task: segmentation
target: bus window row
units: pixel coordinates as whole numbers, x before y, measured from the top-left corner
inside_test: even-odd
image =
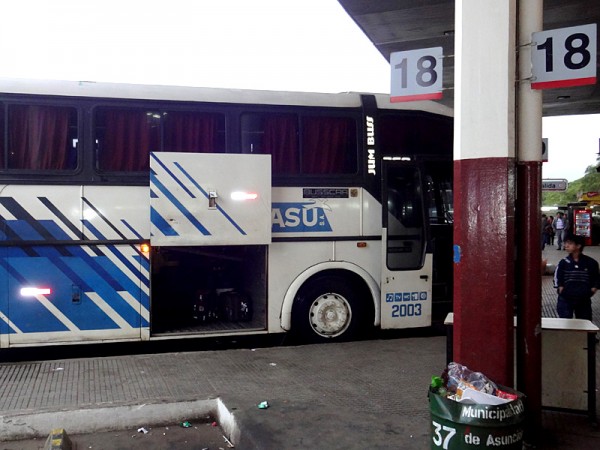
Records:
[[[93,154],[94,170],[107,173],[144,172],[149,171],[149,153],[153,151],[211,153],[233,152],[271,154],[274,175],[329,174],[355,174],[358,170],[358,130],[356,117],[312,115],[289,113],[241,113],[239,127],[231,127],[226,118],[234,116],[227,113],[96,106],[93,110],[91,127],[81,122],[86,115],[77,107],[42,104],[22,104],[0,103],[0,172],[72,172],[78,169],[83,151]],[[239,129],[241,133],[233,148],[227,148],[227,129]],[[92,129],[89,149],[83,148],[81,136],[84,129]]]

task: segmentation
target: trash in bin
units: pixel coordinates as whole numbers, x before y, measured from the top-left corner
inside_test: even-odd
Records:
[[[450,398],[460,402],[471,403],[502,404],[516,399],[517,395],[501,389],[491,380],[482,373],[472,371],[465,366],[451,361],[442,375],[442,385],[451,394]],[[435,384],[440,384],[437,380]]]
[[[521,450],[523,437],[525,413],[523,403],[523,394],[495,383],[481,373],[471,371],[465,366],[451,362],[441,377],[433,377],[428,396],[431,415],[431,449],[441,449],[448,450],[472,448],[474,446]]]

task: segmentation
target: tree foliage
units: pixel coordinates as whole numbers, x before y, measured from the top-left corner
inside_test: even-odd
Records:
[[[580,195],[587,192],[600,192],[600,174],[596,170],[596,166],[588,166],[586,170],[585,175],[581,178],[572,182],[569,182],[567,190],[563,192],[542,192],[542,206],[554,207],[557,206],[565,206],[569,203],[578,201]]]

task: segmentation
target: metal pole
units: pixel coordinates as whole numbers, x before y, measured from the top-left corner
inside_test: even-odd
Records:
[[[518,9],[518,66],[517,113],[517,230],[517,272],[516,276],[518,289],[517,326],[517,388],[526,394],[526,442],[534,443],[539,439],[541,427],[541,338],[541,213],[542,99],[541,91],[533,91],[528,80],[531,76],[531,33],[543,30],[543,0],[519,0]]]

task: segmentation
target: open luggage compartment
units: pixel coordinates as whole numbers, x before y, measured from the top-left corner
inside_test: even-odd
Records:
[[[267,245],[241,245],[239,246],[219,246],[153,247],[151,257],[151,312],[152,334],[192,334],[215,333],[252,329],[261,330],[266,329],[266,311],[267,281],[266,277]]]

